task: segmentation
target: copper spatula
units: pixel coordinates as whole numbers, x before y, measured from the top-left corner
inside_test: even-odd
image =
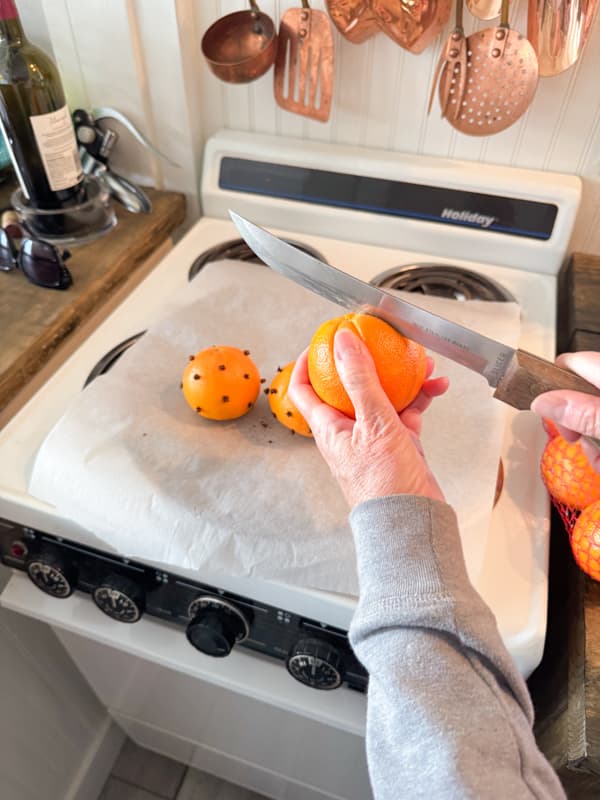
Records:
[[[278,41],[278,48],[274,71],[274,92],[277,103],[286,110],[324,122],[329,119],[333,89],[333,62],[334,52],[332,26],[326,13],[311,9],[307,0],[302,0],[302,7],[287,10],[281,20]]]

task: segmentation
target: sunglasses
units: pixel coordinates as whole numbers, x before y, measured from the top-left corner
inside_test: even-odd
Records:
[[[64,262],[70,257],[69,251],[60,252],[55,246],[47,242],[31,238],[23,238],[19,249],[14,240],[5,228],[0,227],[0,270],[6,272],[16,269],[20,270],[30,282],[41,287],[60,290],[68,289],[72,283],[72,277]]]

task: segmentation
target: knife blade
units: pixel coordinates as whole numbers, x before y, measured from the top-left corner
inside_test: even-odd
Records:
[[[310,255],[230,210],[230,215],[240,234],[258,257],[274,270],[316,293],[348,309],[377,316],[389,324],[402,334],[427,348],[481,374],[495,390],[494,397],[520,410],[529,409],[533,399],[544,392],[559,389],[570,389],[600,397],[600,390],[579,376],[531,353],[510,347],[419,307],[384,290],[367,283]],[[599,446],[600,440],[592,440]]]

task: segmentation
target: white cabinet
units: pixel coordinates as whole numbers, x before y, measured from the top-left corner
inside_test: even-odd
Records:
[[[57,634],[112,716],[138,744],[274,798],[289,800],[319,800],[326,798],[349,800],[367,800],[370,796],[363,737],[289,712],[270,704],[132,655],[72,633],[56,629]],[[344,703],[345,690],[337,690],[339,703]],[[252,669],[253,657],[249,655],[247,668]],[[198,659],[209,658],[198,653]],[[305,689],[315,695],[317,690]],[[256,658],[259,670],[262,662]]]
[[[369,800],[370,794],[364,743],[366,696],[344,687],[333,691],[316,691],[297,682],[287,672],[282,662],[238,647],[225,659],[212,658],[195,650],[186,639],[182,628],[147,617],[132,625],[118,623],[100,612],[88,597],[77,592],[66,600],[58,600],[39,591],[24,574],[14,573],[2,595],[2,604],[11,610],[48,622],[111,717],[140,745],[278,800]]]

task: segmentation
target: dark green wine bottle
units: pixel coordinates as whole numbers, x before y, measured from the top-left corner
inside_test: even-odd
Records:
[[[13,0],[0,0],[0,127],[10,154],[14,170],[27,203],[36,208],[52,209],[68,207],[84,199],[83,176],[72,120],[66,102],[60,76],[52,60],[39,48],[28,41],[25,35]]]

